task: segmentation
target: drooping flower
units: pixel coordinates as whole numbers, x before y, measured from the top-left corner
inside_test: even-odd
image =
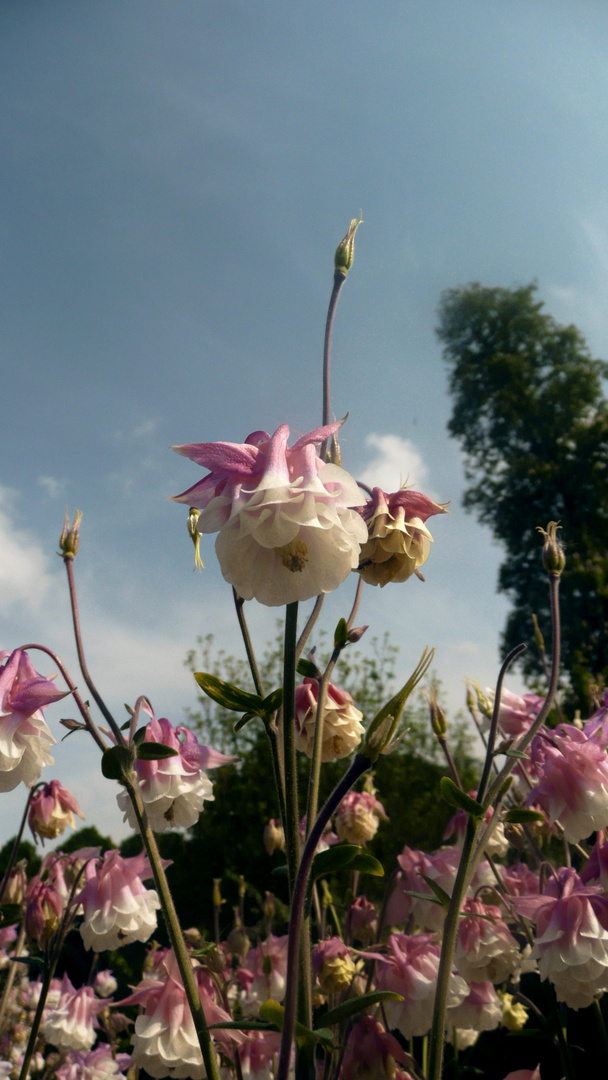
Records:
[[[68,1055],[66,1061],[57,1071],[58,1080],[126,1080],[127,1069],[131,1063],[130,1055],[121,1053],[113,1057],[112,1048],[109,1044],[105,1043],[88,1052],[73,1052]]]
[[[503,983],[515,970],[519,960],[519,946],[502,917],[499,908],[494,905],[488,905],[467,896],[463,902],[462,917],[459,921],[454,956],[454,964],[459,973],[468,983],[483,983],[488,981],[494,984]],[[459,1026],[475,1026],[467,1024]]]
[[[532,958],[538,957],[540,977],[551,981],[555,987],[557,998],[576,1010],[589,1006],[598,994],[608,989],[608,898],[602,895],[600,886],[585,886],[573,868],[563,867],[548,881],[545,894],[515,898],[514,904],[518,911],[536,923],[535,943]]]
[[[60,1050],[86,1051],[91,1049],[96,1039],[97,1015],[107,1004],[97,998],[92,987],[84,986],[76,991],[67,975],[64,975],[61,987],[61,994],[57,1006],[46,1015],[43,1021],[42,1028],[46,1039]]]
[[[337,833],[340,839],[352,844],[364,845],[374,837],[378,829],[380,820],[388,820],[382,804],[372,793],[367,791],[359,792],[349,791],[339,804],[335,817],[335,825]]]
[[[387,908],[386,921],[388,925],[403,925],[411,916],[417,926],[425,930],[441,930],[445,919],[445,908],[440,904],[424,878],[428,877],[437,883],[444,892],[451,894],[461,856],[460,849],[456,846],[446,847],[431,855],[405,846],[398,860],[400,868]],[[428,895],[428,900],[420,899],[411,893]]]
[[[215,546],[223,576],[245,600],[254,598],[265,605],[276,606],[334,591],[358,565],[360,548],[368,532],[359,514],[351,508],[360,503],[359,489],[352,477],[337,465],[323,463],[317,448],[339,429],[340,423],[334,423],[307,433],[288,448],[289,427],[281,425],[273,435],[258,431],[249,435],[244,444],[206,443],[173,447],[176,451],[210,470],[205,478],[175,499],[202,509],[196,526],[201,533],[219,532]]]
[[[405,1064],[407,1057],[397,1039],[385,1030],[378,1021],[369,1015],[365,1015],[356,1020],[349,1038],[344,1056],[341,1077],[345,1080],[394,1080],[396,1063]]]
[[[141,879],[153,877],[148,861],[143,853],[129,858],[122,858],[117,850],[109,850],[101,859],[88,862],[85,871],[86,884],[76,898],[82,905],[85,916],[79,930],[86,948],[99,952],[118,948],[134,941],[146,942],[157,926],[156,911],[161,907],[156,891],[145,888]]]
[[[498,719],[500,727],[504,735],[509,738],[515,738],[527,731],[536,718],[544,702],[544,697],[531,693],[520,695],[503,688],[501,692],[500,706]],[[495,693],[493,689],[487,688],[486,693],[490,706],[494,707]],[[489,720],[483,727],[489,728]]]
[[[53,839],[64,832],[67,827],[74,828],[74,813],[84,820],[84,816],[75,797],[57,780],[52,780],[35,793],[31,800],[28,821],[29,826],[35,839],[39,836],[44,842],[44,838]]]
[[[279,937],[270,934],[267,939],[248,951],[242,966],[238,972],[239,980],[244,991],[240,999],[240,1004],[244,1015],[248,1016],[257,1015],[261,1005],[270,998],[281,1003],[285,994],[287,971],[287,955],[288,939],[286,935]]]
[[[40,675],[35,671],[27,654],[21,650],[16,650],[11,654],[0,650],[0,663],[4,662],[0,668],[0,792],[13,790],[22,780],[29,788],[39,779],[43,766],[55,763],[49,748],[56,743],[44,719],[42,708],[66,696],[70,692],[57,689],[51,680]]]
[[[355,706],[351,695],[329,682],[324,714],[321,758],[323,762],[335,760],[348,756],[360,743],[364,728],[361,722],[362,714]],[[311,759],[313,755],[313,750],[319,689],[318,679],[306,677],[302,683],[295,688],[295,737],[296,749],[305,753]]]
[[[349,988],[356,973],[355,964],[352,959],[350,950],[339,937],[335,936],[317,943],[312,952],[312,969],[317,978],[322,992],[328,994],[338,993]]]
[[[64,900],[53,883],[41,880],[40,876],[36,876],[30,883],[26,894],[25,925],[27,934],[30,939],[35,940],[42,948],[47,945],[58,929],[64,910]]]
[[[148,760],[136,758],[135,766],[140,792],[152,831],[161,832],[173,827],[188,828],[197,821],[204,801],[214,799],[212,785],[204,770],[239,760],[219,753],[210,747],[199,744],[194,733],[182,725],[175,727],[165,718],[157,719],[148,707],[139,704],[152,717],[146,728],[144,742],[161,743],[177,751],[175,756]],[[117,796],[117,803],[131,826],[136,829],[137,822],[127,791],[121,791]]]
[[[375,906],[363,895],[355,897],[349,908],[345,922],[345,933],[349,939],[356,940],[365,946],[375,940],[377,932],[377,914]]]
[[[421,493],[403,488],[389,495],[376,486],[373,490],[372,499],[360,509],[361,515],[368,525],[368,538],[362,547],[359,568],[363,580],[368,584],[384,586],[391,581],[398,582],[406,581],[426,560],[430,552],[430,545],[433,539],[425,524],[428,518],[434,514],[445,513],[447,504],[438,504]]]
[[[539,732],[532,741],[530,750],[531,758],[539,777],[538,782],[529,794],[527,802],[538,802],[548,814],[552,825],[558,819],[563,827],[566,840],[576,842],[583,840],[594,831],[608,826],[608,753],[597,739],[569,724],[559,724],[554,730]]]
[[[467,996],[456,1006],[448,1010],[447,1017],[448,1031],[453,1032],[455,1028],[458,1033],[470,1031],[477,1033],[481,1031],[493,1030],[500,1024],[502,1017],[502,1006],[495,989],[491,981],[485,981],[470,984]]]
[[[388,941],[389,952],[385,955],[367,953],[378,960],[377,990],[393,990],[402,995],[404,1001],[389,1000],[383,1003],[390,1029],[398,1028],[406,1038],[425,1035],[431,1028],[441,947],[433,935],[423,934],[411,936],[404,934],[390,934]],[[469,990],[465,981],[459,976],[452,972],[450,976],[448,995],[448,1007],[454,1008],[467,997]]]
[[[118,1004],[140,1004],[143,1010],[136,1020],[133,1038],[132,1057],[134,1063],[156,1078],[190,1078],[194,1080],[204,1080],[206,1074],[199,1043],[174,953],[169,949],[157,955],[153,970],[145,974],[140,984],[131,995]],[[213,1000],[213,985],[198,962],[192,961],[206,1020],[209,1025],[231,1021],[230,1015]],[[227,1044],[244,1042],[241,1032],[218,1030],[215,1037]]]

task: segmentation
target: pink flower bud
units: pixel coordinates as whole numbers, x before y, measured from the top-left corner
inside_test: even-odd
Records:
[[[64,832],[67,827],[75,828],[74,813],[84,820],[84,818],[77,801],[73,795],[56,780],[52,780],[41,788],[31,799],[28,817],[28,823],[35,840],[39,836],[44,842],[44,838],[53,839]]]
[[[43,948],[47,945],[58,929],[63,914],[64,906],[63,899],[53,884],[41,881],[38,876],[31,881],[26,896],[25,925],[28,936]]]
[[[342,758],[353,752],[359,744],[364,730],[362,723],[362,714],[355,706],[350,694],[329,683],[324,714],[321,760],[325,762]],[[307,677],[302,684],[296,687],[295,698],[295,735],[296,748],[312,759],[319,689],[318,680]]]

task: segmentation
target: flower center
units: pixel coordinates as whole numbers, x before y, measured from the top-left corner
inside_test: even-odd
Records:
[[[296,573],[302,571],[308,561],[308,548],[305,542],[299,538],[297,538],[287,544],[274,549],[279,556],[284,567],[290,571]]]

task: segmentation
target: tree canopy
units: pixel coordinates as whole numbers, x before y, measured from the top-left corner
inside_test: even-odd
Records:
[[[499,590],[506,592],[514,604],[503,632],[502,645],[506,651],[524,640],[531,645],[523,659],[524,670],[529,676],[542,671],[540,656],[533,643],[532,613],[536,613],[545,638],[550,637],[548,592],[540,558],[538,529],[552,520],[560,522],[567,560],[562,587],[562,658],[573,695],[581,706],[587,706],[592,682],[605,682],[608,674],[608,648],[605,631],[608,614],[608,505],[606,499],[608,455],[608,405],[601,389],[608,365],[593,358],[578,328],[559,325],[536,297],[536,283],[510,289],[484,287],[474,283],[443,292],[439,307],[438,337],[443,342],[453,409],[448,429],[464,450],[467,486],[464,507],[475,511],[505,548],[506,556],[499,572]]]

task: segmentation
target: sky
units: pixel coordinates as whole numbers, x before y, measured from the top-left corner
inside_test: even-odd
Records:
[[[435,674],[442,679],[449,712],[462,706],[466,677],[493,685],[499,663],[498,643],[509,602],[495,591],[501,548],[460,502],[465,484],[462,456],[445,429],[450,413],[445,364],[434,331],[441,292],[471,281],[506,287],[536,280],[547,311],[582,330],[594,355],[608,357],[608,7],[598,0],[452,0],[308,3],[170,0],[5,1],[0,8],[0,357],[4,409],[0,435],[0,647],[9,651],[29,641],[47,645],[65,661],[80,688],[63,566],[55,554],[65,508],[84,512],[75,570],[87,659],[97,687],[118,719],[145,692],[158,714],[180,723],[197,696],[183,659],[199,635],[213,634],[218,647],[242,656],[231,600],[208,537],[203,543],[204,572],[194,573],[183,507],[168,500],[201,478],[200,468],[169,451],[173,444],[220,440],[241,442],[250,431],[289,424],[294,438],[320,424],[322,342],[335,247],[361,208],[355,261],[339,300],[333,347],[332,412],[348,418],[341,437],[345,468],[356,477],[394,491],[404,480],[443,502],[450,499],[450,513],[430,522],[435,541],[421,581],[364,591],[358,621],[369,624],[368,639],[388,632],[399,649],[398,673],[406,680],[426,644],[436,646]],[[56,765],[44,772],[73,790],[90,822],[119,840],[125,833],[111,783],[102,779],[95,744],[75,735],[56,747]],[[275,636],[278,613],[251,603],[246,606],[257,648]],[[23,787],[1,797],[0,843],[15,833],[25,796]],[[351,609],[352,581],[325,604],[326,630]],[[46,712],[55,737],[61,739],[60,717],[76,714],[64,701]],[[31,653],[36,669],[49,675],[54,667],[42,653]]]

